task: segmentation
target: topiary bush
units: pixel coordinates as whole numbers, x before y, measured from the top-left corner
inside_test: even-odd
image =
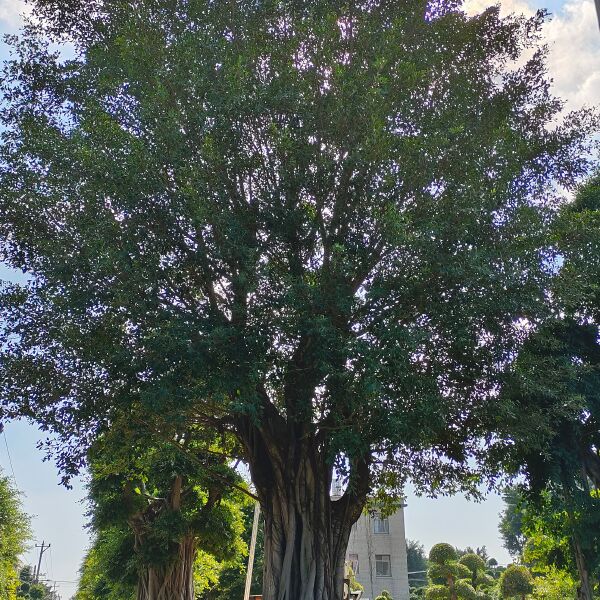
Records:
[[[506,599],[511,598],[517,598],[524,600],[527,596],[533,592],[533,579],[531,574],[526,567],[518,565],[510,565],[503,573],[500,578],[500,589],[502,597]]]
[[[475,589],[470,584],[467,580],[457,580],[454,584],[454,589],[457,596],[459,598],[462,600],[477,600],[477,594]]]
[[[441,565],[456,562],[457,558],[456,549],[451,545],[447,543],[437,543],[431,549],[429,555],[429,560],[434,563]]]
[[[478,555],[473,553],[469,553],[464,555],[460,558],[459,563],[467,567],[471,573],[475,575],[479,572],[485,572],[486,564],[482,557]]]
[[[426,588],[425,595],[426,600],[450,600],[451,597],[449,589],[443,585],[432,584],[434,585],[430,585]]]

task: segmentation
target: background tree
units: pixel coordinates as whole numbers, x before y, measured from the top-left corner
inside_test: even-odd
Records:
[[[446,543],[438,543],[431,548],[429,555],[429,569],[428,574],[430,581],[425,593],[428,600],[446,599],[453,600],[471,600],[477,594],[469,582],[471,575],[470,569],[458,561],[458,555],[455,548]]]
[[[460,557],[459,563],[467,567],[470,573],[469,584],[476,590],[482,592],[481,597],[495,586],[495,579],[486,573],[487,565],[485,560],[479,554],[473,553],[469,553]]]
[[[552,221],[559,185],[570,188],[589,168],[586,141],[597,125],[590,110],[560,119],[562,104],[551,96],[537,37],[544,16],[500,18],[498,6],[469,19],[455,2],[428,0],[339,4],[335,1],[214,3],[203,0],[153,0],[92,2],[81,20],[64,18],[56,1],[39,2],[42,19],[13,41],[14,59],[5,68],[0,193],[0,257],[31,276],[28,286],[6,286],[1,296],[0,391],[4,413],[28,416],[56,433],[54,452],[66,478],[79,470],[92,441],[132,413],[184,430],[198,423],[235,434],[265,514],[264,599],[337,599],[342,589],[344,556],[352,524],[358,519],[372,487],[400,496],[408,476],[422,492],[476,488],[475,468],[483,429],[478,412],[496,389],[497,373],[522,339],[517,321],[539,317],[547,275],[547,225]],[[50,49],[57,38],[71,41],[76,56],[64,60]],[[334,469],[347,481],[344,495],[333,502],[329,496]]]
[[[511,490],[511,502],[503,512],[504,516],[512,510],[518,510],[520,527],[519,537],[523,543],[523,551],[518,557],[519,561],[525,564],[531,571],[534,576],[534,597],[551,600],[566,599],[570,600],[580,596],[577,591],[577,583],[579,576],[572,539],[572,522],[562,502],[551,494],[550,490],[546,490],[538,497],[528,495],[526,490],[514,486]],[[598,525],[594,520],[594,510],[584,515],[579,514],[578,519],[583,522],[581,528],[589,531],[582,539],[593,540],[598,537],[596,533]],[[590,553],[588,549],[593,574],[597,560],[595,552]],[[575,507],[570,506],[571,513]]]
[[[502,407],[514,416],[503,420],[505,440],[512,446],[505,464],[510,472],[524,474],[530,497],[526,512],[534,516],[531,535],[539,548],[553,540],[555,560],[550,562],[555,566],[564,549],[563,540],[569,540],[570,554],[579,574],[581,598],[592,600],[594,572],[597,568],[600,546],[600,537],[597,533],[600,519],[600,500],[598,494],[600,483],[600,348],[598,333],[599,302],[597,268],[600,257],[600,189],[595,178],[580,189],[574,203],[564,209],[556,227],[557,271],[549,301],[554,311],[554,318],[540,327],[524,346],[507,376]],[[569,563],[569,556],[561,558],[563,563]],[[530,544],[529,553],[534,552]]]
[[[186,452],[169,443],[156,443],[150,446],[151,439],[138,430],[119,428],[114,423],[111,432],[100,438],[91,451],[90,461],[91,475],[89,489],[92,506],[90,511],[92,526],[97,535],[95,545],[84,563],[82,580],[88,579],[93,593],[106,584],[111,597],[129,596],[130,585],[135,584],[137,600],[148,598],[192,600],[216,584],[225,561],[243,557],[247,547],[242,543],[243,522],[241,512],[244,496],[240,477],[227,465],[223,455],[225,447],[210,436],[191,430],[176,441]]]
[[[426,574],[428,567],[428,562],[426,553],[423,545],[417,541],[406,539],[407,559],[407,567],[409,575],[409,582],[412,587],[424,587],[426,584]]]
[[[34,568],[28,565],[22,567],[19,571],[17,592],[16,596],[18,599],[31,600],[54,600],[55,595],[50,587],[45,582],[39,581],[36,583],[34,575]]]
[[[28,516],[23,512],[19,495],[12,482],[0,472],[0,600],[14,600],[19,584],[18,569],[20,556],[25,550],[30,537],[29,520]]]

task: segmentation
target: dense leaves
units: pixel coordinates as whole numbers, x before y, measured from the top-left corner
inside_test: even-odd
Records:
[[[516,598],[523,599],[533,591],[533,580],[531,574],[525,566],[515,565],[510,565],[502,575],[500,579],[500,589],[503,598]]]
[[[600,504],[598,492],[600,485],[600,346],[598,325],[599,305],[597,270],[600,259],[597,234],[600,210],[598,180],[594,178],[581,188],[574,202],[564,209],[555,231],[561,260],[549,301],[554,309],[554,318],[539,326],[523,348],[508,374],[502,396],[502,408],[506,411],[499,419],[505,469],[524,475],[524,487],[528,497],[519,500],[526,510],[510,506],[503,521],[505,537],[514,547],[523,541],[518,532],[520,527],[529,538],[523,550],[524,556],[541,569],[561,571],[579,577],[579,595],[587,600],[592,598],[594,582],[598,579]],[[513,491],[515,502],[520,499]]]
[[[241,510],[245,501],[239,478],[227,465],[222,455],[224,447],[209,443],[208,439],[191,430],[174,443],[150,443],[151,438],[128,428],[100,438],[91,449],[90,514],[95,541],[83,564],[78,600],[90,600],[102,598],[155,597],[151,589],[157,585],[165,588],[165,597],[192,598],[214,587],[224,567],[237,566],[246,554],[246,547],[241,538],[244,528]],[[173,588],[182,584],[182,590]]]

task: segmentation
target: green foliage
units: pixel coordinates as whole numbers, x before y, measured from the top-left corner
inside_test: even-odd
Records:
[[[97,532],[92,546],[85,557],[80,570],[80,578],[75,600],[133,600],[136,596],[135,589],[138,576],[132,537],[127,529],[112,526]]]
[[[424,586],[414,587],[411,586],[409,589],[409,600],[425,600],[426,598],[427,590]]]
[[[598,173],[579,188],[574,202],[563,210],[555,229],[556,242],[563,261],[563,265],[554,285],[556,295],[560,300],[567,315],[575,315],[587,317],[596,323],[600,323],[600,172]]]
[[[454,584],[454,589],[456,594],[458,598],[466,600],[477,600],[477,594],[475,589],[467,580],[459,579]]]
[[[125,429],[126,436],[121,440],[114,427],[112,438],[102,438],[91,451],[90,514],[95,534],[95,543],[84,561],[77,600],[93,600],[105,597],[116,600],[132,597],[139,577],[150,569],[168,572],[179,559],[180,544],[191,537],[195,548],[194,583],[198,596],[216,586],[224,569],[238,564],[246,554],[247,548],[242,539],[244,532],[243,506],[248,504],[243,495],[223,483],[222,476],[226,481],[241,483],[238,476],[222,465],[222,458],[215,458],[217,445],[210,445],[208,454],[205,445],[211,438],[193,438],[188,434],[188,452],[183,454],[165,443],[148,444],[151,439]]]
[[[495,579],[486,574],[487,564],[481,554],[488,556],[485,547],[477,548],[476,553],[471,547],[464,551],[459,551],[449,544],[441,543],[432,547],[429,557],[430,564],[428,574],[430,582],[425,592],[433,598],[452,598],[452,589],[456,597],[463,600],[484,600],[491,598],[490,594],[495,586]]]
[[[246,552],[241,552],[237,558],[222,564],[222,568],[219,573],[218,581],[213,586],[206,588],[199,596],[200,600],[229,600],[233,598],[242,598],[245,586],[247,566]],[[262,589],[262,579],[264,559],[264,528],[259,526],[256,545],[251,594],[260,594]],[[244,503],[242,507],[244,523],[244,529],[242,537],[244,543],[249,547],[253,521],[254,507],[253,503]]]
[[[522,554],[525,543],[525,537],[523,533],[523,514],[524,510],[523,505],[524,501],[523,496],[517,487],[506,487],[502,493],[502,498],[504,502],[504,508],[500,516],[500,523],[498,527],[502,541],[504,546],[513,557],[518,558]]]
[[[437,565],[447,565],[453,563],[457,560],[457,554],[455,549],[452,545],[445,543],[437,543],[431,549],[429,555],[429,561]]]
[[[449,577],[452,578],[456,577],[457,573],[457,565],[455,562],[443,564],[435,563],[430,560],[429,568],[427,573],[430,580],[436,583],[445,583]]]
[[[393,598],[390,593],[386,590],[383,590],[380,595],[379,595],[374,599],[377,600],[393,600]]]
[[[578,528],[578,535],[582,536],[581,526],[589,528],[582,538],[593,542],[597,538],[595,522],[591,520],[594,514],[593,508],[588,512],[583,513],[577,510],[569,514],[555,492],[547,490],[535,499],[527,498],[519,488],[513,488],[511,493],[512,503],[504,511],[505,516],[514,506],[519,506],[519,536],[523,541],[523,550],[520,557],[529,567],[534,576],[534,598],[553,600],[573,600],[576,596],[578,572],[573,552],[572,539],[574,522],[571,517],[575,517]],[[587,546],[587,557],[592,560],[594,555],[593,546]],[[587,565],[593,568],[595,562],[591,560]]]
[[[504,430],[500,436],[507,444],[504,465],[509,471],[523,475],[527,506],[511,506],[505,513],[502,527],[515,552],[520,549],[537,574],[561,571],[567,576],[578,574],[582,597],[591,598],[594,581],[600,576],[600,502],[596,491],[600,485],[600,345],[598,335],[600,308],[599,280],[600,246],[599,180],[597,176],[581,187],[573,203],[562,211],[554,230],[558,262],[549,301],[554,317],[540,326],[524,345],[506,378],[501,405],[512,416],[504,421]]]
[[[503,492],[504,509],[501,514],[499,529],[503,544],[507,551],[514,557],[519,557],[523,551],[525,540],[523,532],[523,497],[517,487],[507,487]]]
[[[30,600],[51,600],[53,597],[52,591],[48,585],[42,582],[36,583],[35,584],[33,575],[34,571],[31,566],[25,566],[20,569],[18,577],[18,586],[16,595],[17,599]]]
[[[478,555],[473,553],[469,553],[464,555],[459,558],[459,563],[467,567],[471,573],[475,578],[479,571],[480,572],[485,571],[486,563],[484,559]]]
[[[425,595],[426,600],[450,600],[450,592],[449,588],[443,585],[437,584],[433,584],[435,585],[430,585],[426,588]]]
[[[523,598],[533,592],[533,578],[527,567],[519,565],[510,565],[503,573],[500,578],[500,590],[503,598]]]
[[[496,581],[495,577],[484,572],[478,572],[474,581],[474,586],[479,589],[480,588],[490,588],[494,586]]]
[[[52,597],[52,591],[44,582],[35,583],[33,576],[33,569],[29,566],[24,566],[19,572],[19,578],[16,598],[26,600],[50,600]]]
[[[534,578],[534,586],[533,597],[537,600],[576,600],[577,596],[577,581],[565,571],[554,568],[549,568],[544,575],[539,575]]]
[[[23,553],[30,538],[29,519],[22,510],[19,494],[9,479],[0,473],[0,600],[14,600],[19,584],[18,570],[19,556]]]

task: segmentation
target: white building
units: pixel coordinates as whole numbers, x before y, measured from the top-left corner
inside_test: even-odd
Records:
[[[383,590],[387,590],[395,600],[409,600],[409,591],[406,543],[403,508],[386,519],[364,513],[352,529],[346,559],[353,569],[357,580],[364,588],[362,600],[374,600]]]

